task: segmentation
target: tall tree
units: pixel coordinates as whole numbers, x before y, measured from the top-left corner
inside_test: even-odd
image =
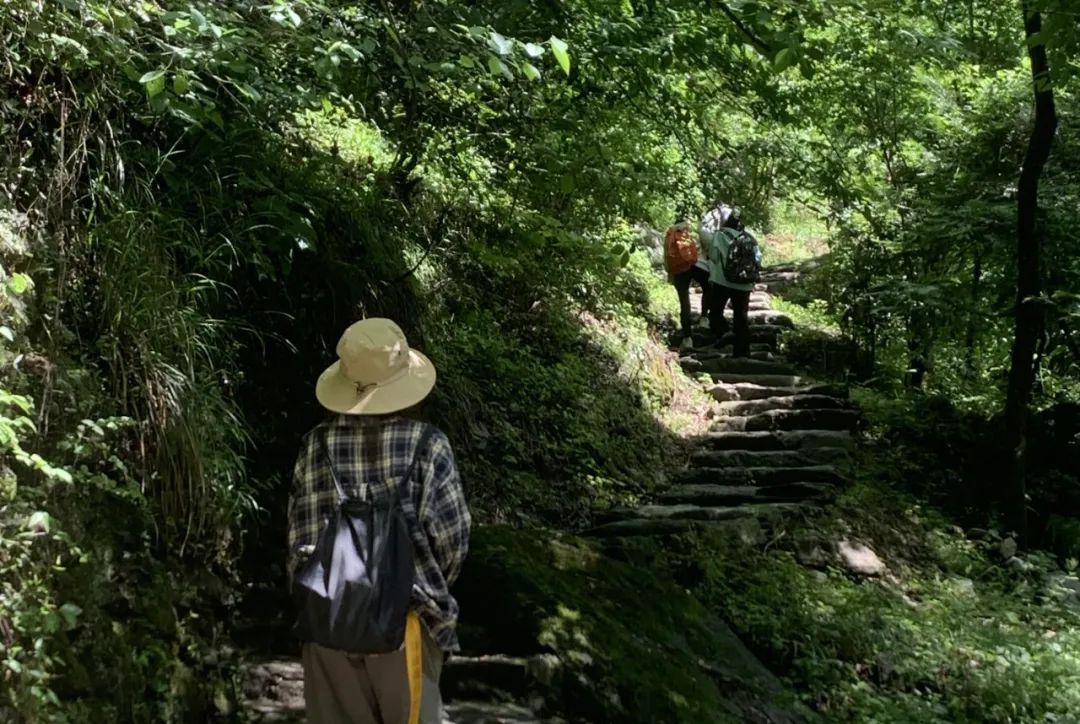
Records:
[[[1030,0],[1023,2],[1026,39],[1032,75],[1034,98],[1034,121],[1018,183],[1017,242],[1017,300],[1015,310],[1015,332],[1005,411],[1009,465],[1009,485],[1006,497],[1007,511],[1023,545],[1027,538],[1025,454],[1029,405],[1034,379],[1034,360],[1037,343],[1043,332],[1045,320],[1041,296],[1040,251],[1041,242],[1037,227],[1038,196],[1040,177],[1050,154],[1057,124],[1055,101],[1046,46],[1042,34],[1042,15]]]

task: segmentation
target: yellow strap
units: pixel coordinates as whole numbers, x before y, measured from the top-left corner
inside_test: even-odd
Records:
[[[422,647],[421,624],[416,612],[410,611],[407,617],[405,641],[406,664],[410,695],[410,707],[409,724],[420,724],[420,720],[422,693]]]

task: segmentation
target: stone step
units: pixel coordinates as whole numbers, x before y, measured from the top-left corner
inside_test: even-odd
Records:
[[[748,321],[751,328],[758,326],[779,327],[786,330],[793,329],[795,325],[792,319],[784,313],[768,309],[770,310],[757,310],[748,312]],[[733,313],[730,309],[725,311],[725,318],[732,322]]]
[[[680,360],[684,370],[692,374],[703,373],[719,374],[724,373],[766,375],[794,375],[796,371],[792,365],[782,362],[764,360],[749,358],[739,358],[711,355],[702,358],[694,357],[687,357]]]
[[[249,661],[241,667],[242,692],[244,700],[242,706],[246,719],[261,724],[299,724],[305,720],[305,710],[303,694],[303,670],[299,658],[283,658]]]
[[[673,535],[685,532],[697,526],[715,526],[725,529],[733,522],[749,518],[767,518],[779,516],[815,512],[820,509],[808,502],[800,503],[776,503],[718,507],[685,505],[651,505],[625,512],[639,514],[605,523],[590,530],[587,534],[594,537],[624,537]]]
[[[809,394],[771,397],[758,400],[724,402],[719,405],[720,415],[738,417],[755,415],[772,410],[786,409],[791,410],[820,409],[853,409],[853,405],[849,401],[832,396]]]
[[[799,502],[808,500],[823,501],[831,497],[834,491],[833,485],[810,482],[796,482],[771,486],[758,487],[706,484],[678,486],[661,495],[661,501],[670,504],[688,504],[704,506],[726,506],[759,503]]]
[[[445,664],[440,680],[440,688],[444,696],[450,699],[464,699],[489,698],[492,694],[501,699],[509,697],[519,699],[527,697],[537,675],[537,663],[532,659],[494,654],[478,656],[454,656]]]
[[[810,447],[810,448],[791,450],[698,450],[691,455],[690,462],[693,466],[710,468],[745,467],[750,468],[773,467],[781,468],[790,467],[803,467],[827,464],[848,459],[849,451],[842,447]]]
[[[787,387],[765,386],[748,383],[719,383],[709,388],[708,393],[719,402],[746,401],[800,395],[828,396],[843,400],[848,399],[848,390],[845,386],[831,385],[811,385],[799,387]]]
[[[752,345],[749,358],[756,360],[768,362],[775,362],[783,360],[768,345]],[[707,359],[733,359],[734,355],[729,346],[726,351],[718,351],[714,348],[709,348],[701,352],[707,354]],[[692,363],[688,371],[692,374],[702,371],[694,368]],[[697,354],[691,353],[686,356],[694,360],[698,359]]]
[[[772,296],[766,291],[756,289],[750,293],[750,304],[771,304],[772,300]],[[702,295],[700,289],[696,286],[691,286],[691,306],[694,311],[699,312],[700,310]]]
[[[759,323],[761,324],[751,324],[749,328],[749,334],[751,341],[761,341],[774,342],[783,334],[792,331],[790,327],[774,324]],[[730,331],[722,338],[721,343],[731,343],[734,339],[734,331]]]
[[[798,271],[790,270],[792,271],[783,270],[785,271],[769,271],[762,274],[759,284],[763,285],[766,291],[777,284],[784,285],[789,285],[798,281],[800,274]]]
[[[781,334],[790,330],[785,327],[761,324],[749,326],[749,338],[751,343],[764,343],[775,347]],[[695,344],[701,346],[714,344],[719,347],[734,344],[734,332],[727,332],[719,341],[707,330],[695,327],[692,334]]]
[[[858,410],[816,409],[805,410],[771,410],[751,416],[722,418],[714,424],[713,429],[717,431],[784,431],[807,430],[855,430],[861,420],[861,414]]]
[[[724,372],[725,373],[710,373],[711,377],[715,383],[736,384],[748,384],[766,387],[800,387],[805,385],[808,381],[798,375],[782,374],[768,374]]]
[[[730,356],[733,351],[734,341],[730,340],[723,344],[712,344],[699,350],[694,352],[691,356],[698,358]],[[776,345],[766,342],[752,342],[750,345],[751,354],[758,353],[775,353]]]
[[[772,310],[771,302],[763,301],[754,301],[752,298],[747,309],[752,312],[757,311],[768,311]]]
[[[470,701],[451,701],[444,704],[444,715],[443,724],[544,724],[558,720],[545,719],[541,718],[528,708],[517,704],[502,702]]]
[[[446,701],[444,724],[489,724],[496,722],[519,724],[539,724],[544,721],[526,706],[511,703],[507,700],[526,701],[533,682],[546,676],[557,663],[556,657],[543,655],[527,658],[489,655],[472,657],[453,656],[444,666],[439,686]],[[305,720],[302,665],[298,657],[256,661],[243,666],[244,719],[262,724],[302,724]]]
[[[777,273],[786,273],[795,272],[797,273],[803,271],[806,262],[789,262],[780,264],[772,265],[762,270],[762,274],[765,275]]]
[[[750,507],[732,506],[712,506],[645,504],[634,507],[621,507],[598,512],[595,518],[602,526],[622,521],[647,519],[652,520],[687,520],[718,521],[735,519],[752,515]]]
[[[851,433],[847,431],[823,430],[797,430],[795,431],[748,432],[712,432],[701,438],[702,448],[720,451],[765,451],[788,450],[806,450],[818,448],[848,448],[855,442]]]
[[[845,481],[836,468],[828,465],[798,467],[744,467],[692,468],[681,473],[676,477],[681,485],[740,485],[764,487],[801,482],[840,485]]]

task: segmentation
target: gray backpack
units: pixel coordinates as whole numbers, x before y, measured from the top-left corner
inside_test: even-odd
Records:
[[[295,631],[301,640],[337,650],[360,654],[378,654],[398,651],[404,640],[406,623],[415,575],[413,542],[410,533],[410,522],[402,505],[402,496],[406,496],[420,457],[432,436],[433,428],[427,427],[421,436],[406,475],[393,493],[370,500],[355,500],[346,494],[331,458],[324,433],[319,438],[339,499],[339,506],[320,536],[313,552],[298,568],[291,587],[299,610]]]

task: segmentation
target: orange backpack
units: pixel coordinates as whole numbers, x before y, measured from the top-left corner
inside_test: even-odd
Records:
[[[665,267],[669,274],[682,274],[695,265],[698,260],[698,248],[690,232],[688,224],[680,223],[673,226],[667,231],[665,239],[665,252],[664,257]]]

